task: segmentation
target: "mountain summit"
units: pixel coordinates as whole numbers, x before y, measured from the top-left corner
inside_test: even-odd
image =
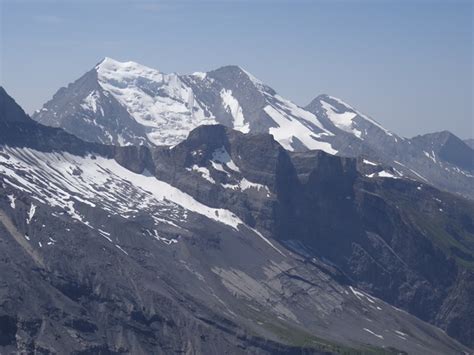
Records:
[[[365,156],[371,161],[392,166],[396,177],[404,177],[421,181],[474,199],[474,169],[469,158],[474,152],[469,146],[457,138],[449,140],[447,145],[443,134],[430,137],[437,142],[426,139],[407,139],[389,131],[376,121],[338,98],[327,95],[317,96],[310,104],[303,108],[282,97],[273,89],[240,67],[235,65],[225,66],[205,73],[199,72],[187,75],[167,74],[134,62],[121,62],[106,57],[91,70],[65,88],[61,88],[32,118],[48,126],[60,127],[86,141],[115,145],[162,145],[173,146],[184,140],[191,130],[201,125],[222,124],[243,133],[269,133],[288,151],[322,150],[330,154],[350,157]],[[463,159],[454,159],[447,150],[463,151]],[[444,145],[444,150],[432,148]]]
[[[8,94],[2,86],[0,86],[0,121],[3,123],[27,123],[32,121],[26,114],[21,107],[17,104],[13,98],[8,95]]]

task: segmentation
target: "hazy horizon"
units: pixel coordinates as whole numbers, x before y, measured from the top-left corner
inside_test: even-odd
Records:
[[[405,137],[447,129],[464,139],[473,137],[473,7],[471,1],[336,1],[194,1],[117,1],[19,1],[3,0],[1,4],[0,83],[29,114],[40,108],[60,88],[77,79],[106,56],[122,61],[131,60],[165,72],[191,73],[197,71],[206,71],[233,64],[243,67],[285,97],[303,107],[321,93],[338,97],[377,120],[387,128]]]

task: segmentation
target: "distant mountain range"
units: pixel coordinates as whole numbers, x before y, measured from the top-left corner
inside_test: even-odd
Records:
[[[396,135],[340,100],[326,95],[318,96],[305,108],[298,107],[239,67],[232,66],[190,75],[163,74],[132,62],[120,63],[107,58],[67,88],[61,89],[31,120],[2,87],[0,92],[0,353],[148,354],[153,353],[258,354],[470,354],[474,343],[474,204],[472,197],[472,149],[448,131],[406,139]]]
[[[213,71],[188,75],[166,74],[133,62],[120,62],[106,58],[67,88],[61,88],[32,118],[48,126],[60,127],[86,141],[117,145],[140,144],[167,145],[173,146],[185,139],[191,130],[200,125],[218,123],[245,133],[270,133],[288,151],[322,150],[330,154],[349,157],[365,156],[372,161],[392,166],[395,176],[411,178],[474,199],[474,152],[470,146],[449,132],[443,132],[407,139],[387,130],[374,120],[339,99],[326,95],[319,95],[304,109],[277,94],[274,90],[238,66],[226,66]]]

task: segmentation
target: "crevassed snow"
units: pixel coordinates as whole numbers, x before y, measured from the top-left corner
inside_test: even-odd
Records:
[[[273,106],[267,105],[263,110],[277,123],[278,127],[271,127],[268,132],[273,135],[276,140],[286,149],[290,151],[294,151],[293,143],[293,139],[296,138],[305,146],[309,149],[319,149],[333,155],[337,153],[329,143],[318,141],[314,135],[312,130],[300,121],[294,118],[290,118],[274,108]]]
[[[222,89],[220,93],[224,108],[230,113],[233,118],[233,128],[242,132],[243,133],[247,133],[250,131],[249,122],[245,123],[245,120],[242,109],[237,99],[232,95],[232,90]]]
[[[342,112],[342,113],[337,112],[336,108],[330,104],[324,101],[321,101],[322,107],[326,112],[327,116],[332,123],[338,128],[349,133],[354,134],[357,138],[362,138],[362,132],[355,127],[353,119],[358,115],[351,111]]]
[[[195,98],[191,88],[186,85],[177,74],[164,74],[154,69],[132,62],[119,62],[106,57],[96,68],[100,86],[114,97],[128,112],[132,118],[140,124],[146,127],[148,131],[147,136],[153,143],[160,145],[174,145],[185,139],[190,131],[200,125],[217,123],[213,117],[206,117],[202,106]]]

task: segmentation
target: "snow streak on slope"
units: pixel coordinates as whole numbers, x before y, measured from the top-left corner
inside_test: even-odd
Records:
[[[238,101],[232,95],[232,91],[228,90],[222,89],[220,95],[223,101],[224,106],[229,112],[232,116],[234,120],[233,121],[233,128],[240,131],[244,133],[249,133],[249,123],[245,123],[245,119],[243,114],[242,109]]]
[[[126,62],[122,63],[106,57],[96,68],[99,83],[103,89],[112,94],[119,103],[125,107],[133,119],[149,129],[147,136],[150,141],[158,145],[170,145],[175,144],[186,137],[191,130],[199,125],[216,123],[213,117],[206,117],[203,108],[195,98],[191,88],[185,85],[177,74],[165,74],[134,62]]]
[[[209,207],[195,200],[194,198],[169,184],[157,179],[146,171],[142,174],[135,173],[121,166],[113,159],[89,156],[81,157],[65,153],[46,153],[27,148],[13,148],[5,147],[0,155],[0,174],[5,184],[30,194],[32,198],[44,204],[58,208],[58,213],[67,213],[73,218],[92,228],[98,229],[81,213],[81,203],[93,207],[98,207],[114,215],[119,215],[125,218],[134,218],[140,214],[147,213],[157,224],[165,222],[174,225],[185,223],[189,212],[193,212],[227,225],[234,229],[246,226],[238,217],[228,210]],[[247,227],[271,246],[278,250],[275,246],[254,229]],[[30,223],[36,209],[32,204],[28,218]]]
[[[273,106],[267,105],[264,110],[276,123],[279,127],[273,127],[269,129],[269,133],[273,135],[276,140],[287,150],[294,151],[295,149],[296,139],[308,149],[319,149],[325,151],[330,154],[335,154],[338,152],[332,148],[330,143],[318,141],[317,137],[312,129],[304,124],[298,118],[289,116],[283,111],[275,109]]]

